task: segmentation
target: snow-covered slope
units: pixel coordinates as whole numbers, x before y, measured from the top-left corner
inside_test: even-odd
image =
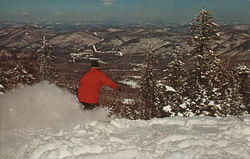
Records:
[[[66,33],[58,35],[49,40],[49,43],[58,47],[62,48],[75,46],[76,45],[83,46],[88,45],[86,46],[91,46],[101,41],[101,38],[98,37],[91,33],[84,31],[75,31],[77,32]]]
[[[107,117],[107,111],[103,110],[96,110],[89,112],[80,112],[73,96],[69,93],[53,85],[46,83],[42,83],[31,87],[18,89],[14,92],[8,93],[0,97],[1,119],[1,159],[95,159],[178,159],[209,159],[220,158],[235,159],[237,158],[246,159],[250,157],[250,116],[218,118],[202,117],[183,118],[179,117],[172,118],[154,119],[148,121],[138,120],[131,120]],[[31,117],[25,112],[32,107],[43,115],[40,115],[33,110],[29,113],[35,112]],[[11,118],[7,117],[15,111],[24,115]],[[57,127],[52,121],[55,120],[62,126]],[[21,109],[17,107],[25,107],[24,113]],[[12,122],[10,127],[5,126]],[[40,126],[35,125],[37,121]],[[8,101],[12,97],[12,102]],[[41,123],[43,118],[45,123]],[[23,123],[21,126],[15,125]],[[35,98],[32,94],[36,94]],[[28,121],[33,119],[33,122]],[[45,107],[45,109],[40,108]]]
[[[50,34],[50,31],[46,29],[41,28],[37,26],[33,26],[26,25],[19,27],[15,28],[11,28],[11,30],[4,36],[0,36],[1,42],[0,40],[0,45],[7,47],[20,47],[29,46],[29,48],[32,44],[33,43],[37,43],[35,42],[41,43],[42,37],[46,35],[46,36]]]

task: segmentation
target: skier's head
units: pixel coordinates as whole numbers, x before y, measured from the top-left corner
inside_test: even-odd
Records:
[[[92,59],[91,64],[92,69],[93,67],[96,68],[100,68],[99,62],[97,60],[93,60]]]

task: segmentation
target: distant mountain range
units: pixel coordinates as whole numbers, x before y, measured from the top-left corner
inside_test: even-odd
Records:
[[[5,33],[3,28],[0,30],[2,30],[2,34],[0,34],[0,46],[3,46],[11,48],[18,48],[29,47],[33,47],[35,46],[31,46],[35,43],[41,43],[42,39],[42,37],[47,35],[51,34],[51,31],[39,27],[33,26],[24,25],[24,26],[19,27],[7,28]]]
[[[221,56],[226,57],[232,59],[230,60],[246,61],[250,62],[250,41],[249,26],[236,26],[228,28],[224,28],[223,33],[223,37],[221,41],[220,39],[219,45],[213,49]]]
[[[28,49],[35,50],[41,47],[43,36],[46,36],[47,42],[53,46],[53,48],[59,48],[69,52],[83,51],[86,49],[93,48],[93,44],[97,50],[101,52],[110,51],[121,51],[124,55],[129,54],[143,54],[150,46],[158,55],[168,55],[172,53],[175,46],[179,45],[186,51],[190,50],[187,44],[187,40],[188,36],[186,32],[188,25],[179,25],[160,28],[148,28],[144,27],[126,28],[117,28],[113,27],[107,28],[98,28],[85,30],[81,29],[74,31],[63,31],[62,29],[58,30],[51,28],[46,28],[35,25],[23,25],[25,26],[1,27],[0,30],[0,48],[17,49]],[[219,45],[214,46],[214,50],[218,53],[218,55],[227,57],[233,60],[241,60],[245,61],[250,60],[249,43],[250,43],[249,26],[245,25],[238,25],[236,26],[223,26],[222,29],[223,38],[219,41]]]

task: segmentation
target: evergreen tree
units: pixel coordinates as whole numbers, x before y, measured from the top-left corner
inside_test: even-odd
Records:
[[[167,75],[165,78],[165,84],[172,87],[179,92],[184,92],[185,88],[187,84],[187,71],[185,67],[185,63],[181,61],[182,55],[180,46],[176,46],[175,51],[174,49],[174,53],[172,56],[172,60],[168,65],[166,70],[164,71],[168,74]]]
[[[156,65],[157,61],[151,45],[149,43],[147,52],[142,71],[142,76],[139,80],[140,85],[138,97],[133,107],[135,109],[133,110],[128,110],[132,113],[130,113],[130,118],[135,119],[139,119],[137,118],[144,119],[150,119],[156,117],[162,117],[166,116],[166,112],[162,111],[165,103],[163,96],[162,88],[158,78],[157,75],[157,70],[156,70],[154,65]]]
[[[52,82],[58,77],[57,73],[57,69],[55,68],[54,59],[55,61],[55,56],[52,55],[52,46],[48,43],[46,41],[44,36],[43,38],[43,44],[41,48],[37,51],[38,55],[38,59],[40,66],[39,70],[40,74],[40,78],[39,76],[40,81],[44,80],[48,80],[48,81]]]
[[[28,67],[24,67],[24,65],[28,63],[28,59],[23,59],[22,56],[17,55],[13,55],[12,58],[5,61],[2,61],[0,64],[0,76],[1,74],[0,81],[0,85],[1,83],[4,87],[5,91],[6,91],[15,87],[18,83],[23,84],[31,84],[35,82],[36,80],[36,79],[31,72]]]
[[[193,67],[190,73],[188,86],[189,86],[190,93],[189,97],[190,97],[192,101],[190,107],[191,110],[197,114],[202,114],[214,116],[222,116],[230,114],[231,115],[241,114],[245,109],[242,103],[242,98],[239,92],[239,84],[237,80],[237,75],[227,69],[227,63],[216,56],[212,49],[212,45],[219,39],[218,25],[214,22],[210,12],[202,9],[199,15],[195,17],[191,25],[191,36],[189,44],[193,48],[190,54],[192,58],[193,62]]]
[[[174,116],[178,114],[178,113],[182,113],[185,112],[185,107],[182,107],[183,101],[185,100],[187,83],[187,71],[185,67],[185,63],[180,59],[182,59],[182,55],[180,46],[176,46],[175,51],[174,49],[174,54],[172,54],[172,60],[168,65],[166,70],[164,71],[168,74],[167,75],[164,79],[165,80],[164,84],[167,86],[164,90],[165,94],[165,101],[167,106],[169,107],[167,112],[171,114],[168,115]],[[173,88],[174,89],[169,89],[169,88]]]
[[[155,117],[158,111],[159,113],[160,108],[159,107],[160,102],[159,99],[159,92],[160,94],[158,83],[159,79],[157,78],[156,69],[154,68],[154,64],[156,64],[156,60],[152,47],[149,47],[149,51],[147,52],[147,56],[145,61],[143,71],[143,75],[141,81],[141,86],[140,90],[144,104],[149,108],[147,108],[149,111],[149,118]]]
[[[215,41],[221,38],[220,36],[219,29],[219,25],[215,23],[212,15],[211,12],[208,11],[204,9],[202,9],[199,14],[199,15],[195,17],[192,21],[192,23],[190,29],[191,37],[189,43],[193,48],[192,52],[191,50],[191,55],[196,55],[197,57],[198,58],[202,56],[208,55],[208,54],[212,47],[212,44],[216,42]],[[197,58],[197,63],[200,64],[201,60],[200,62]]]

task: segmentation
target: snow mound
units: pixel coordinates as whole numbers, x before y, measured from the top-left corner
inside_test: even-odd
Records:
[[[1,120],[0,155],[0,159],[102,159],[163,159],[167,158],[172,159],[208,159],[221,158],[234,159],[238,158],[243,159],[248,159],[250,155],[250,116],[248,115],[237,117],[214,118],[208,117],[191,117],[187,118],[177,117],[147,120],[132,120],[112,118],[107,118],[108,111],[102,110],[98,110],[87,112],[81,112],[74,96],[67,91],[47,82],[43,82],[32,86],[21,87],[12,92],[0,96]]]
[[[217,118],[203,117],[199,117],[183,118],[179,117],[159,119],[154,119],[147,121],[140,120],[112,119],[109,121],[93,121],[76,126],[70,130],[63,130],[57,131],[45,129],[19,129],[16,133],[17,138],[27,138],[25,142],[23,140],[21,147],[17,149],[10,149],[7,153],[3,153],[3,159],[11,158],[16,159],[22,158],[29,159],[118,159],[163,159],[167,158],[172,159],[206,159],[225,158],[234,159],[239,158],[244,159],[248,159],[250,155],[250,116],[241,116],[242,121],[236,117]],[[24,133],[26,136],[22,137]]]
[[[107,110],[97,110],[88,112],[84,112],[80,110],[80,106],[77,101],[74,95],[65,90],[47,82],[43,82],[30,86],[22,86],[13,91],[0,96],[1,125],[1,130],[11,129],[16,128],[24,128],[31,127],[35,128],[56,127],[60,128],[65,127],[65,128],[71,126],[93,120],[101,120],[107,118],[108,112]]]

